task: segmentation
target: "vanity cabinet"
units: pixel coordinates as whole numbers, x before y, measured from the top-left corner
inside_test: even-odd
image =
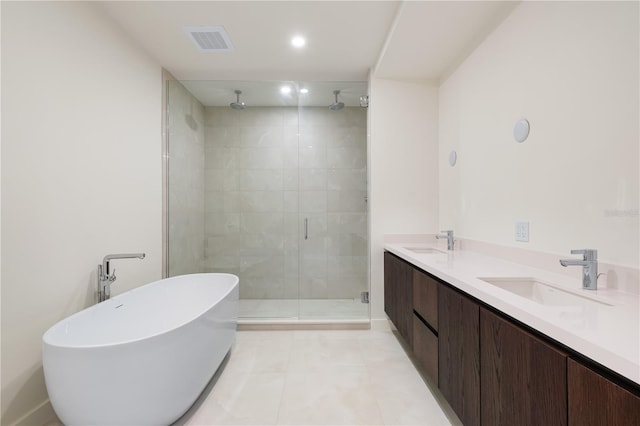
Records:
[[[434,382],[464,425],[567,425],[572,426],[595,425],[640,425],[640,387],[614,375],[603,375],[598,368],[582,361],[582,355],[543,336],[487,305],[392,254],[385,251],[385,310],[412,351],[424,371]]]
[[[567,354],[540,340],[527,331],[485,308],[480,308],[481,407],[481,422],[485,425],[567,425]]]
[[[473,301],[468,297],[446,285],[439,284],[438,291],[438,327],[439,388],[464,425],[471,426],[480,424],[480,375],[479,304]]]
[[[412,284],[414,267],[405,261],[388,252],[384,252],[384,299],[385,311],[401,335],[409,345],[413,349],[413,304],[412,300],[413,294]]]
[[[568,391],[568,422],[569,426],[609,425],[613,426],[640,425],[640,396],[634,394],[573,359],[569,358],[567,363]]]

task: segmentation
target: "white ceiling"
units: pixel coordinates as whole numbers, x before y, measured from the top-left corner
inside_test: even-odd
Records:
[[[410,1],[404,3],[397,14],[397,18],[375,72],[376,77],[394,79],[419,80],[441,80],[464,60],[486,37],[498,24],[504,20],[519,3],[518,1]]]
[[[362,87],[351,82],[366,82],[372,68],[376,77],[412,80],[439,80],[464,59],[518,3],[513,1],[379,1],[375,0],[337,1],[250,1],[237,0],[233,1],[102,1],[97,3],[130,37],[179,80],[206,105],[226,105],[235,100],[234,89],[244,90],[242,98],[246,103],[282,105],[294,99],[284,100],[275,89],[284,80],[300,87],[318,82],[335,82],[325,85],[318,85],[306,96],[294,101],[313,105],[327,105],[333,102],[333,89],[344,90],[339,99],[349,105],[357,105]],[[236,51],[225,53],[201,53],[182,30],[186,26],[224,26]],[[294,49],[289,40],[299,34],[306,37],[307,45],[302,49]],[[257,81],[272,82],[258,85]]]
[[[179,80],[320,80],[362,81],[367,79],[368,71],[376,60],[383,45],[399,4],[393,1],[123,1],[99,3],[120,26]],[[182,30],[182,26],[223,26],[236,50],[230,53],[200,53]],[[307,38],[307,47],[295,50],[290,44],[291,37],[299,33]]]

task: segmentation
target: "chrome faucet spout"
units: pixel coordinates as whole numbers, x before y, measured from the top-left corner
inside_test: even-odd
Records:
[[[582,260],[570,259],[562,259],[558,261],[560,262],[560,264],[565,267],[568,266],[584,266],[588,263]]]
[[[116,280],[115,269],[111,270],[110,261],[116,259],[127,259],[132,258],[145,259],[145,253],[123,253],[121,254],[111,254],[104,256],[102,264],[98,264],[98,302],[104,301],[110,298],[110,285]]]
[[[106,276],[110,274],[110,261],[114,259],[122,259],[133,258],[144,259],[146,255],[145,253],[125,253],[121,254],[111,254],[104,256],[102,264],[103,272]]]
[[[582,254],[584,259],[560,259],[559,262],[563,267],[572,266],[582,266],[582,271],[583,289],[593,290],[597,290],[598,265],[597,262],[597,250],[591,249],[584,249],[580,250],[571,250],[571,254]]]
[[[452,230],[444,230],[440,232],[442,232],[445,234],[441,234],[435,235],[436,239],[442,239],[446,238],[447,240],[447,250],[453,250],[455,241],[454,238],[454,231]]]

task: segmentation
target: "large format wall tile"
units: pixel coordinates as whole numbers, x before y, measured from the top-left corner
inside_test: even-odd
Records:
[[[366,191],[366,169],[330,169],[328,172],[328,181],[327,185],[329,190],[361,190]]]
[[[366,200],[366,191],[355,191],[344,190],[340,191],[327,191],[327,212],[366,212],[367,205]]]
[[[283,180],[284,172],[282,169],[262,170],[243,170],[239,172],[240,181],[240,185],[239,189],[243,191],[263,191],[267,190],[274,191],[282,191],[283,187]]]
[[[300,180],[299,184],[301,190],[327,190],[327,169],[301,169],[300,172]]]

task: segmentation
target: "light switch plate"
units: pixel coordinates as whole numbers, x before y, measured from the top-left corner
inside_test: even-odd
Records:
[[[529,242],[529,222],[527,222],[519,221],[515,223],[515,240],[521,242]]]

